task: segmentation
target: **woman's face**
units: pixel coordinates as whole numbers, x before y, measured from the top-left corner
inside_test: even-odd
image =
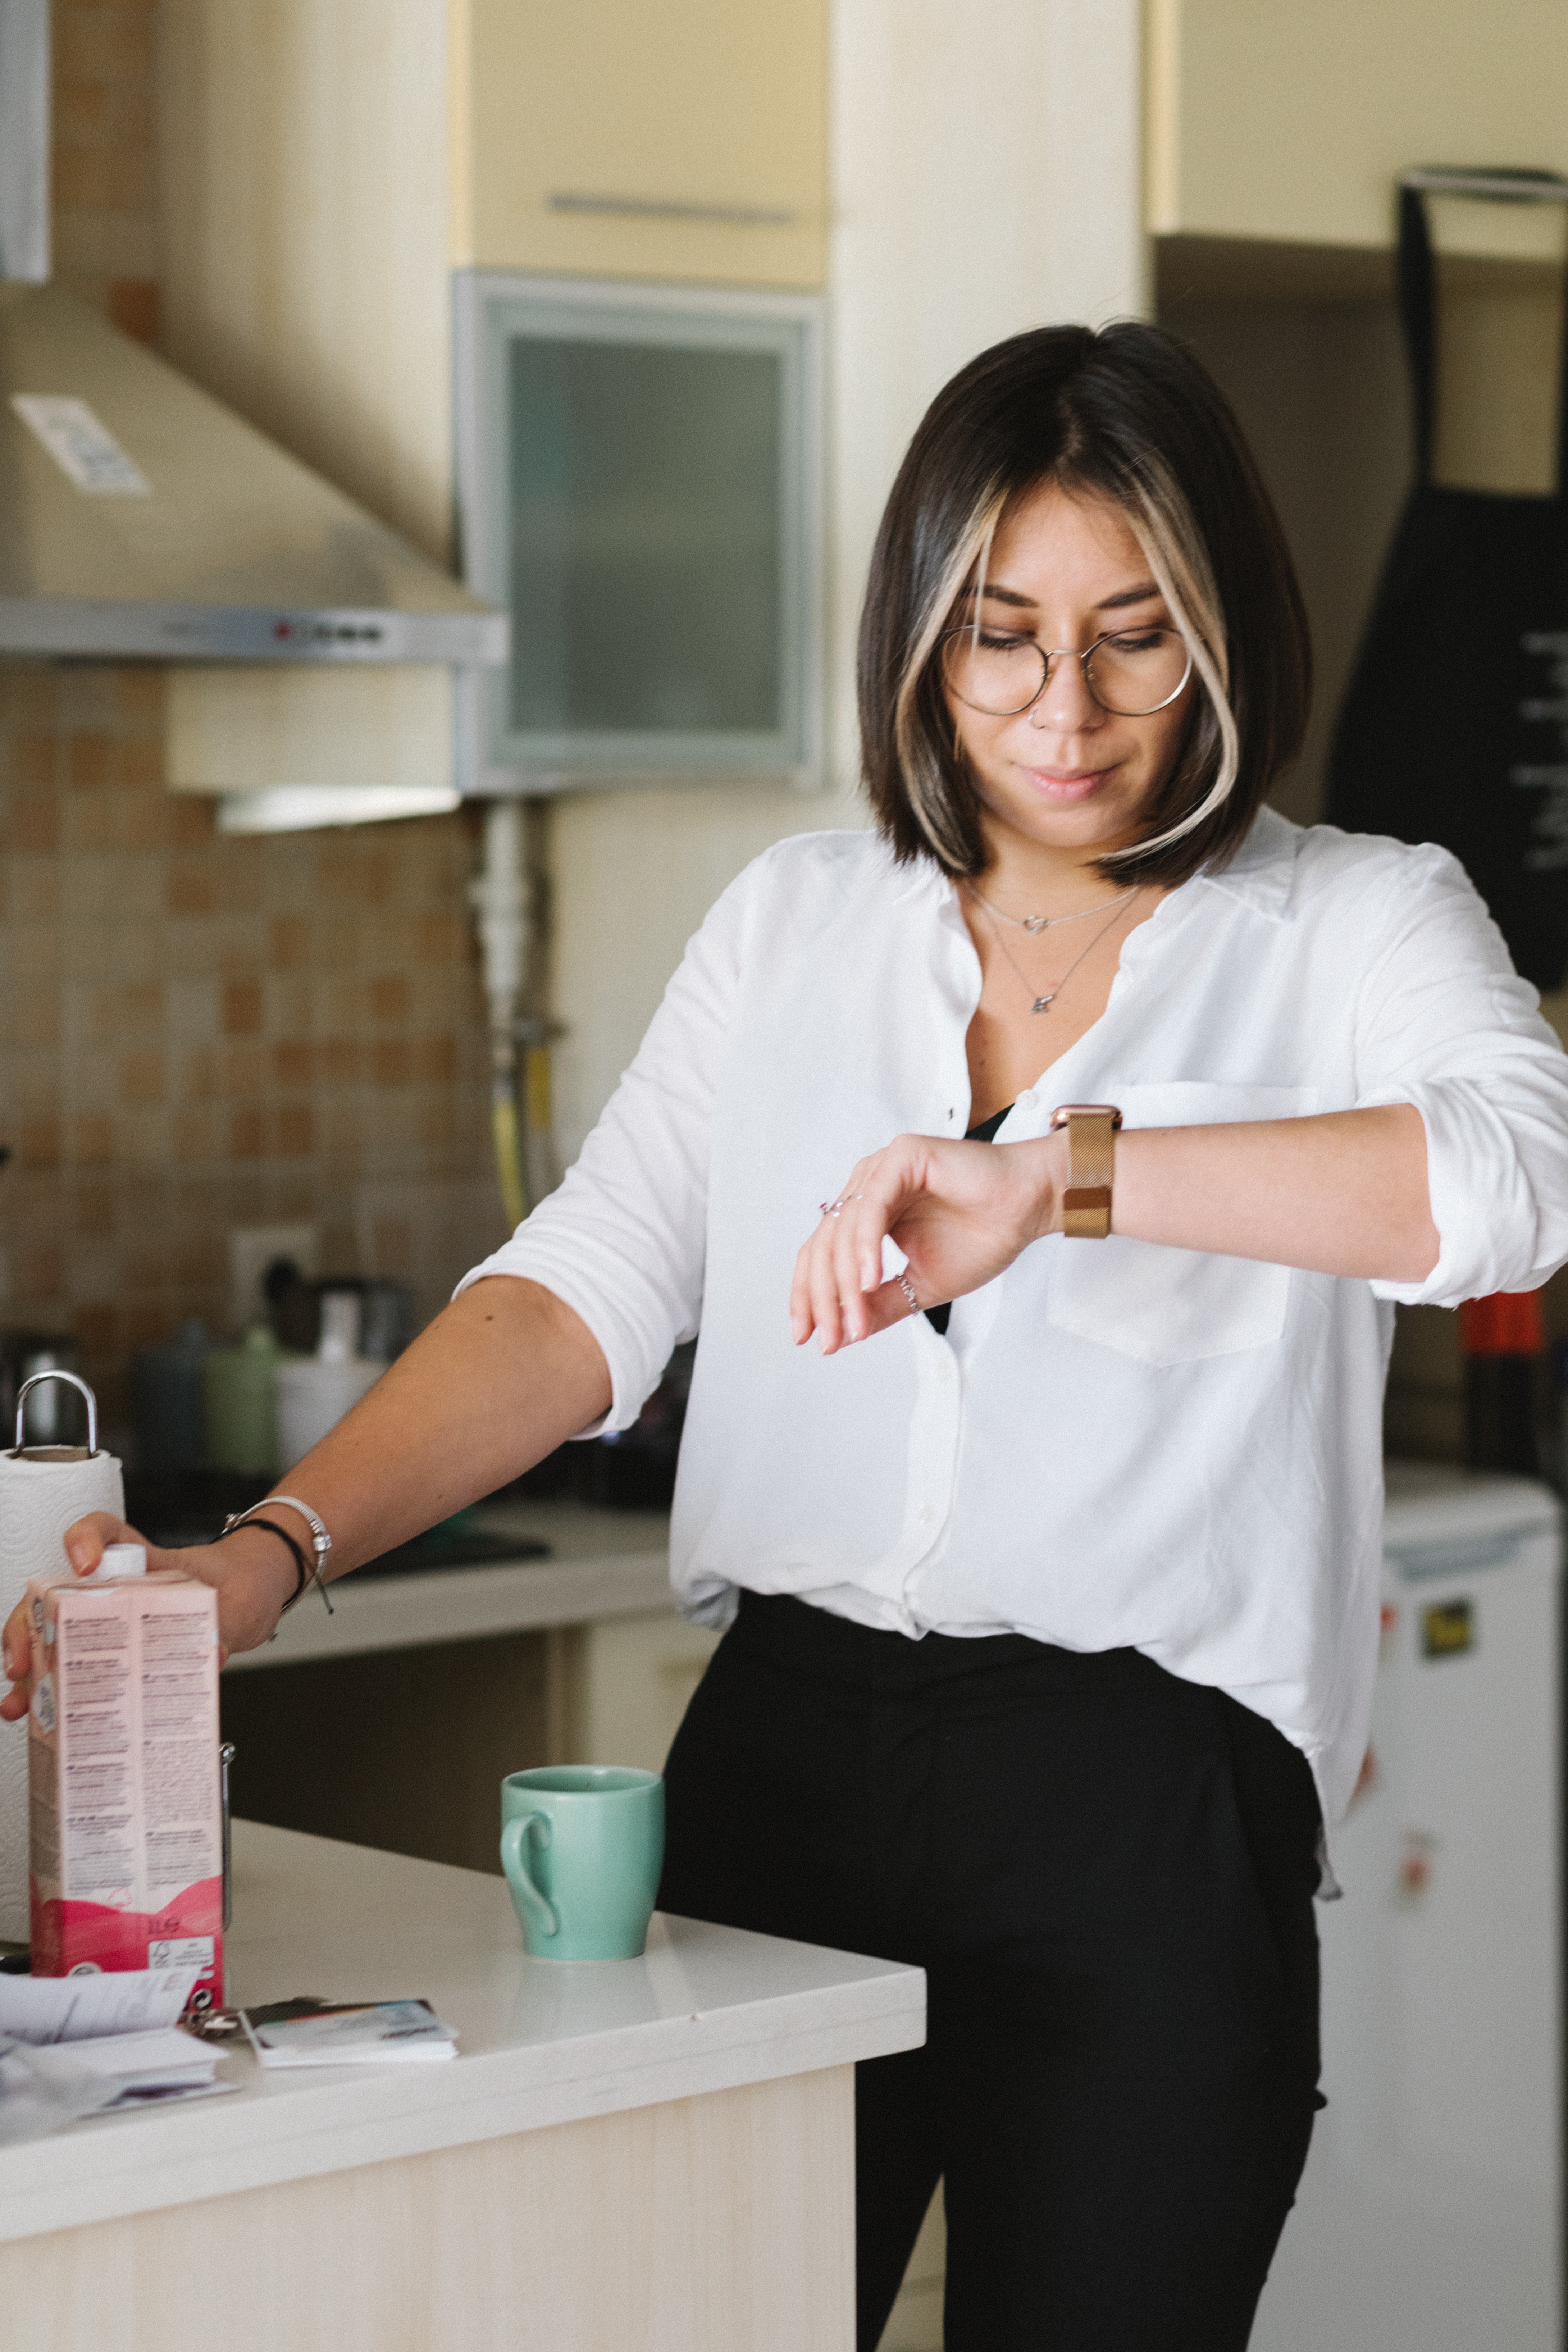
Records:
[[[1007,717],[988,716],[946,690],[956,737],[985,812],[983,821],[994,861],[1028,844],[1087,860],[1135,841],[1141,816],[1164,781],[1177,755],[1198,685],[1193,677],[1166,708],[1143,717],[1115,716],[1095,702],[1077,661],[1057,661],[1044,690],[1029,709]],[[1042,648],[1083,651],[1110,632],[1172,629],[1173,617],[1152,576],[1147,560],[1121,511],[1098,495],[1073,496],[1048,483],[1006,509],[994,535],[978,618],[986,635],[1034,639]],[[973,622],[976,599],[971,590],[953,616],[955,625]]]

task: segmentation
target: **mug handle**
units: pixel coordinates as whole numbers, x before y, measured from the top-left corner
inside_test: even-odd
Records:
[[[543,1936],[553,1938],[561,1931],[558,1913],[533,1882],[523,1855],[530,1830],[538,1830],[542,1848],[552,1843],[551,1824],[548,1816],[538,1811],[510,1819],[502,1828],[500,1844],[500,1858],[507,1879],[522,1902],[531,1920]]]

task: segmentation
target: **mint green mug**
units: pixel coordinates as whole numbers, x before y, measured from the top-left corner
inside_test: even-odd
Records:
[[[574,1960],[628,1958],[643,1954],[663,1863],[665,1786],[660,1775],[637,1769],[602,1766],[560,1766],[515,1772],[502,1780],[500,1857],[528,1951],[533,1956]]]

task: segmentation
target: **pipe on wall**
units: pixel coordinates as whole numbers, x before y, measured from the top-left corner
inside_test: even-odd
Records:
[[[498,1183],[510,1225],[521,1224],[531,1205],[526,1178],[526,1160],[518,1084],[518,1034],[531,925],[523,874],[523,812],[518,800],[498,799],[489,803],[485,814],[482,871],[469,887],[469,898],[477,915],[491,1052],[491,1126]]]

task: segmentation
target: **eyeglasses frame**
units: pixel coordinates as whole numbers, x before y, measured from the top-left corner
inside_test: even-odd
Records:
[[[1162,627],[1157,631],[1112,630],[1102,634],[1086,649],[1046,648],[1034,637],[1019,636],[1018,644],[1027,643],[1043,657],[1044,668],[1040,685],[1026,702],[1005,711],[988,710],[983,706],[972,702],[952,686],[950,689],[964,706],[987,717],[1016,717],[1031,709],[1051,682],[1053,663],[1063,657],[1078,659],[1085,688],[1100,709],[1109,715],[1130,717],[1153,716],[1173,705],[1190,682],[1194,665],[1193,648],[1177,630]],[[1143,711],[1121,711],[1103,700],[1093,686],[1089,666],[1100,647],[1120,635],[1163,634],[1180,638],[1186,649],[1186,664],[1181,680],[1168,696]],[[942,650],[951,638],[973,637],[978,634],[973,623],[943,631],[938,638],[936,650],[945,676],[945,656]]]

